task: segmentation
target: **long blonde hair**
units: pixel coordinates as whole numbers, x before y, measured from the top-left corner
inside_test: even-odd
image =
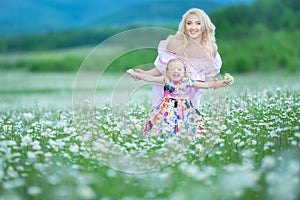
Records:
[[[196,8],[191,8],[184,14],[183,14],[181,22],[179,24],[178,29],[178,33],[184,36],[184,49],[186,49],[188,42],[187,36],[188,38],[188,36],[186,28],[186,23],[187,17],[191,14],[193,14],[197,15],[201,23],[203,32],[202,35],[202,39],[200,42],[206,49],[211,57],[213,53],[213,47],[212,49],[213,42],[214,44],[216,40],[215,37],[215,26],[211,21],[209,17],[203,10]]]

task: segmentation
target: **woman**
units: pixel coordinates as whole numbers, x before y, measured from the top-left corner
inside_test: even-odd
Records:
[[[160,42],[158,48],[158,55],[154,63],[155,67],[153,69],[146,71],[139,69],[134,70],[138,73],[143,73],[155,76],[160,76],[164,73],[167,64],[171,59],[178,58],[184,61],[187,65],[187,73],[190,78],[199,81],[204,81],[219,73],[222,63],[215,40],[215,27],[208,16],[203,10],[196,8],[192,8],[183,15],[176,34],[174,35],[170,35],[167,39]],[[163,86],[160,84],[154,84],[153,89],[152,106],[157,105],[163,96]],[[192,88],[191,95],[191,100],[194,106],[197,107],[201,96],[201,89],[197,88]],[[138,80],[138,76],[133,76],[134,79]]]

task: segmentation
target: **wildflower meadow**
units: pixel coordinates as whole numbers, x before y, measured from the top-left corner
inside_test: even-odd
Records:
[[[78,119],[74,110],[68,107],[40,106],[33,102],[26,107],[3,108],[0,113],[0,200],[42,199],[47,200],[74,200],[85,199],[112,200],[116,199],[125,200],[151,199],[190,200],[223,200],[245,199],[295,200],[300,199],[300,90],[296,75],[291,81],[277,81],[278,76],[270,83],[270,77],[260,75],[255,80],[251,77],[236,75],[234,84],[228,88],[223,98],[224,116],[222,123],[217,124],[218,128],[213,138],[209,136],[215,123],[211,101],[207,97],[211,92],[204,93],[200,108],[204,124],[208,132],[206,137],[195,138],[185,143],[184,147],[176,145],[176,141],[168,146],[168,142],[162,138],[145,138],[141,136],[141,131],[151,109],[150,99],[131,105],[128,110],[116,114],[110,104],[98,104],[93,110],[92,116],[85,112]],[[134,155],[153,155],[144,159],[133,159]],[[142,170],[136,166],[142,160]],[[71,96],[71,91],[67,91],[66,97]],[[145,90],[145,94],[150,94],[152,90]],[[50,92],[49,95],[56,95]]]

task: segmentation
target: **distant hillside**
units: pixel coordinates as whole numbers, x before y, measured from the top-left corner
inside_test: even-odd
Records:
[[[3,53],[48,50],[53,49],[59,49],[89,45],[95,45],[109,37],[117,33],[136,27],[147,26],[157,24],[166,28],[176,30],[183,12],[187,9],[194,6],[194,1],[189,4],[187,3],[183,7],[180,3],[168,4],[161,3],[158,7],[153,4],[142,4],[125,9],[113,15],[106,16],[106,18],[96,20],[90,24],[92,28],[70,29],[63,31],[55,31],[46,33],[42,33],[5,38],[0,36],[0,52]],[[236,4],[217,10],[213,3],[207,4],[205,9],[212,10],[209,14],[213,22],[217,26],[216,35],[218,40],[223,39],[230,39],[235,40],[239,38],[264,34],[274,31],[283,30],[300,30],[300,17],[299,13],[300,7],[297,0],[291,0],[287,1],[281,0],[258,0],[250,4]],[[136,17],[134,10],[148,10]],[[162,11],[170,9],[167,13]],[[148,16],[151,12],[153,16]]]
[[[121,25],[125,26],[132,25],[178,25],[178,23],[181,19],[182,15],[189,9],[195,7],[200,8],[204,10],[208,13],[231,5],[240,2],[246,3],[247,2],[253,2],[250,0],[234,0],[230,1],[218,0],[200,0],[202,1],[188,0],[183,1],[181,0],[175,0],[171,1],[150,2],[141,4],[125,9],[121,10],[120,12],[116,12],[93,21],[93,25]]]
[[[299,71],[300,61],[300,17],[299,13],[300,7],[299,0],[258,0],[253,3],[248,5],[235,5],[211,12],[210,16],[217,28],[216,34],[220,54],[222,55],[223,64],[227,72],[273,71],[280,70],[292,72]],[[105,39],[122,31],[133,28],[128,26],[124,27],[95,26],[94,28],[76,29],[65,31],[61,31],[10,38],[0,38],[0,70],[13,69],[19,69],[33,71],[54,71],[58,70],[63,71],[76,70],[86,55],[88,50],[98,44]],[[152,62],[156,55],[156,51],[139,53],[134,51],[131,55],[116,63],[113,69],[126,71],[125,66],[137,66],[143,62],[147,61]],[[117,13],[121,16],[116,16],[109,18],[104,22],[109,24],[118,23],[126,25],[126,20],[122,19],[121,14],[127,19],[131,18],[131,9]],[[178,22],[171,26],[164,25],[164,27],[176,30]],[[148,10],[154,10],[163,9],[162,5],[158,8],[148,8]],[[147,19],[141,13],[139,20]],[[147,9],[140,4],[139,9]],[[157,19],[157,16],[153,16],[152,19]],[[177,9],[173,7],[173,11]]]
[[[123,8],[127,8],[138,2],[140,0],[132,0],[128,2],[124,1],[120,1],[117,5],[113,5],[112,1],[102,0],[87,0],[83,1],[63,0],[14,0],[12,1],[0,1],[0,36],[9,36],[54,31],[66,30],[72,28],[77,28],[84,27],[91,22],[90,21],[95,19],[117,11]]]
[[[198,7],[210,12],[219,8],[234,4],[251,2],[254,0],[176,0],[172,1],[168,0],[134,0],[126,1],[94,0],[77,1],[71,0],[15,0],[13,1],[0,1],[0,36],[14,36],[27,34],[49,32],[80,28],[88,28],[96,26],[100,26],[109,25],[113,26],[126,25],[142,25],[146,24],[159,25],[164,24],[177,23],[183,13],[189,8],[194,7]]]

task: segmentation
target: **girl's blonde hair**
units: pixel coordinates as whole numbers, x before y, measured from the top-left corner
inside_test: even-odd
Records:
[[[184,38],[184,49],[186,49],[188,42],[187,37],[186,23],[187,18],[190,14],[194,14],[197,15],[201,23],[202,29],[202,35],[201,44],[205,47],[211,57],[213,53],[213,47],[212,49],[213,42],[214,44],[216,40],[215,37],[215,26],[211,21],[209,17],[203,10],[196,8],[191,8],[193,9],[189,9],[182,17],[182,19],[178,27],[178,33],[180,33]]]
[[[165,82],[169,82],[171,80],[167,73],[167,72],[169,69],[170,64],[175,62],[179,62],[182,63],[184,69],[185,75],[186,76],[187,76],[186,71],[186,69],[184,61],[180,59],[175,58],[171,58],[173,59],[170,59],[166,66],[166,67],[163,77],[164,75],[164,80]]]

